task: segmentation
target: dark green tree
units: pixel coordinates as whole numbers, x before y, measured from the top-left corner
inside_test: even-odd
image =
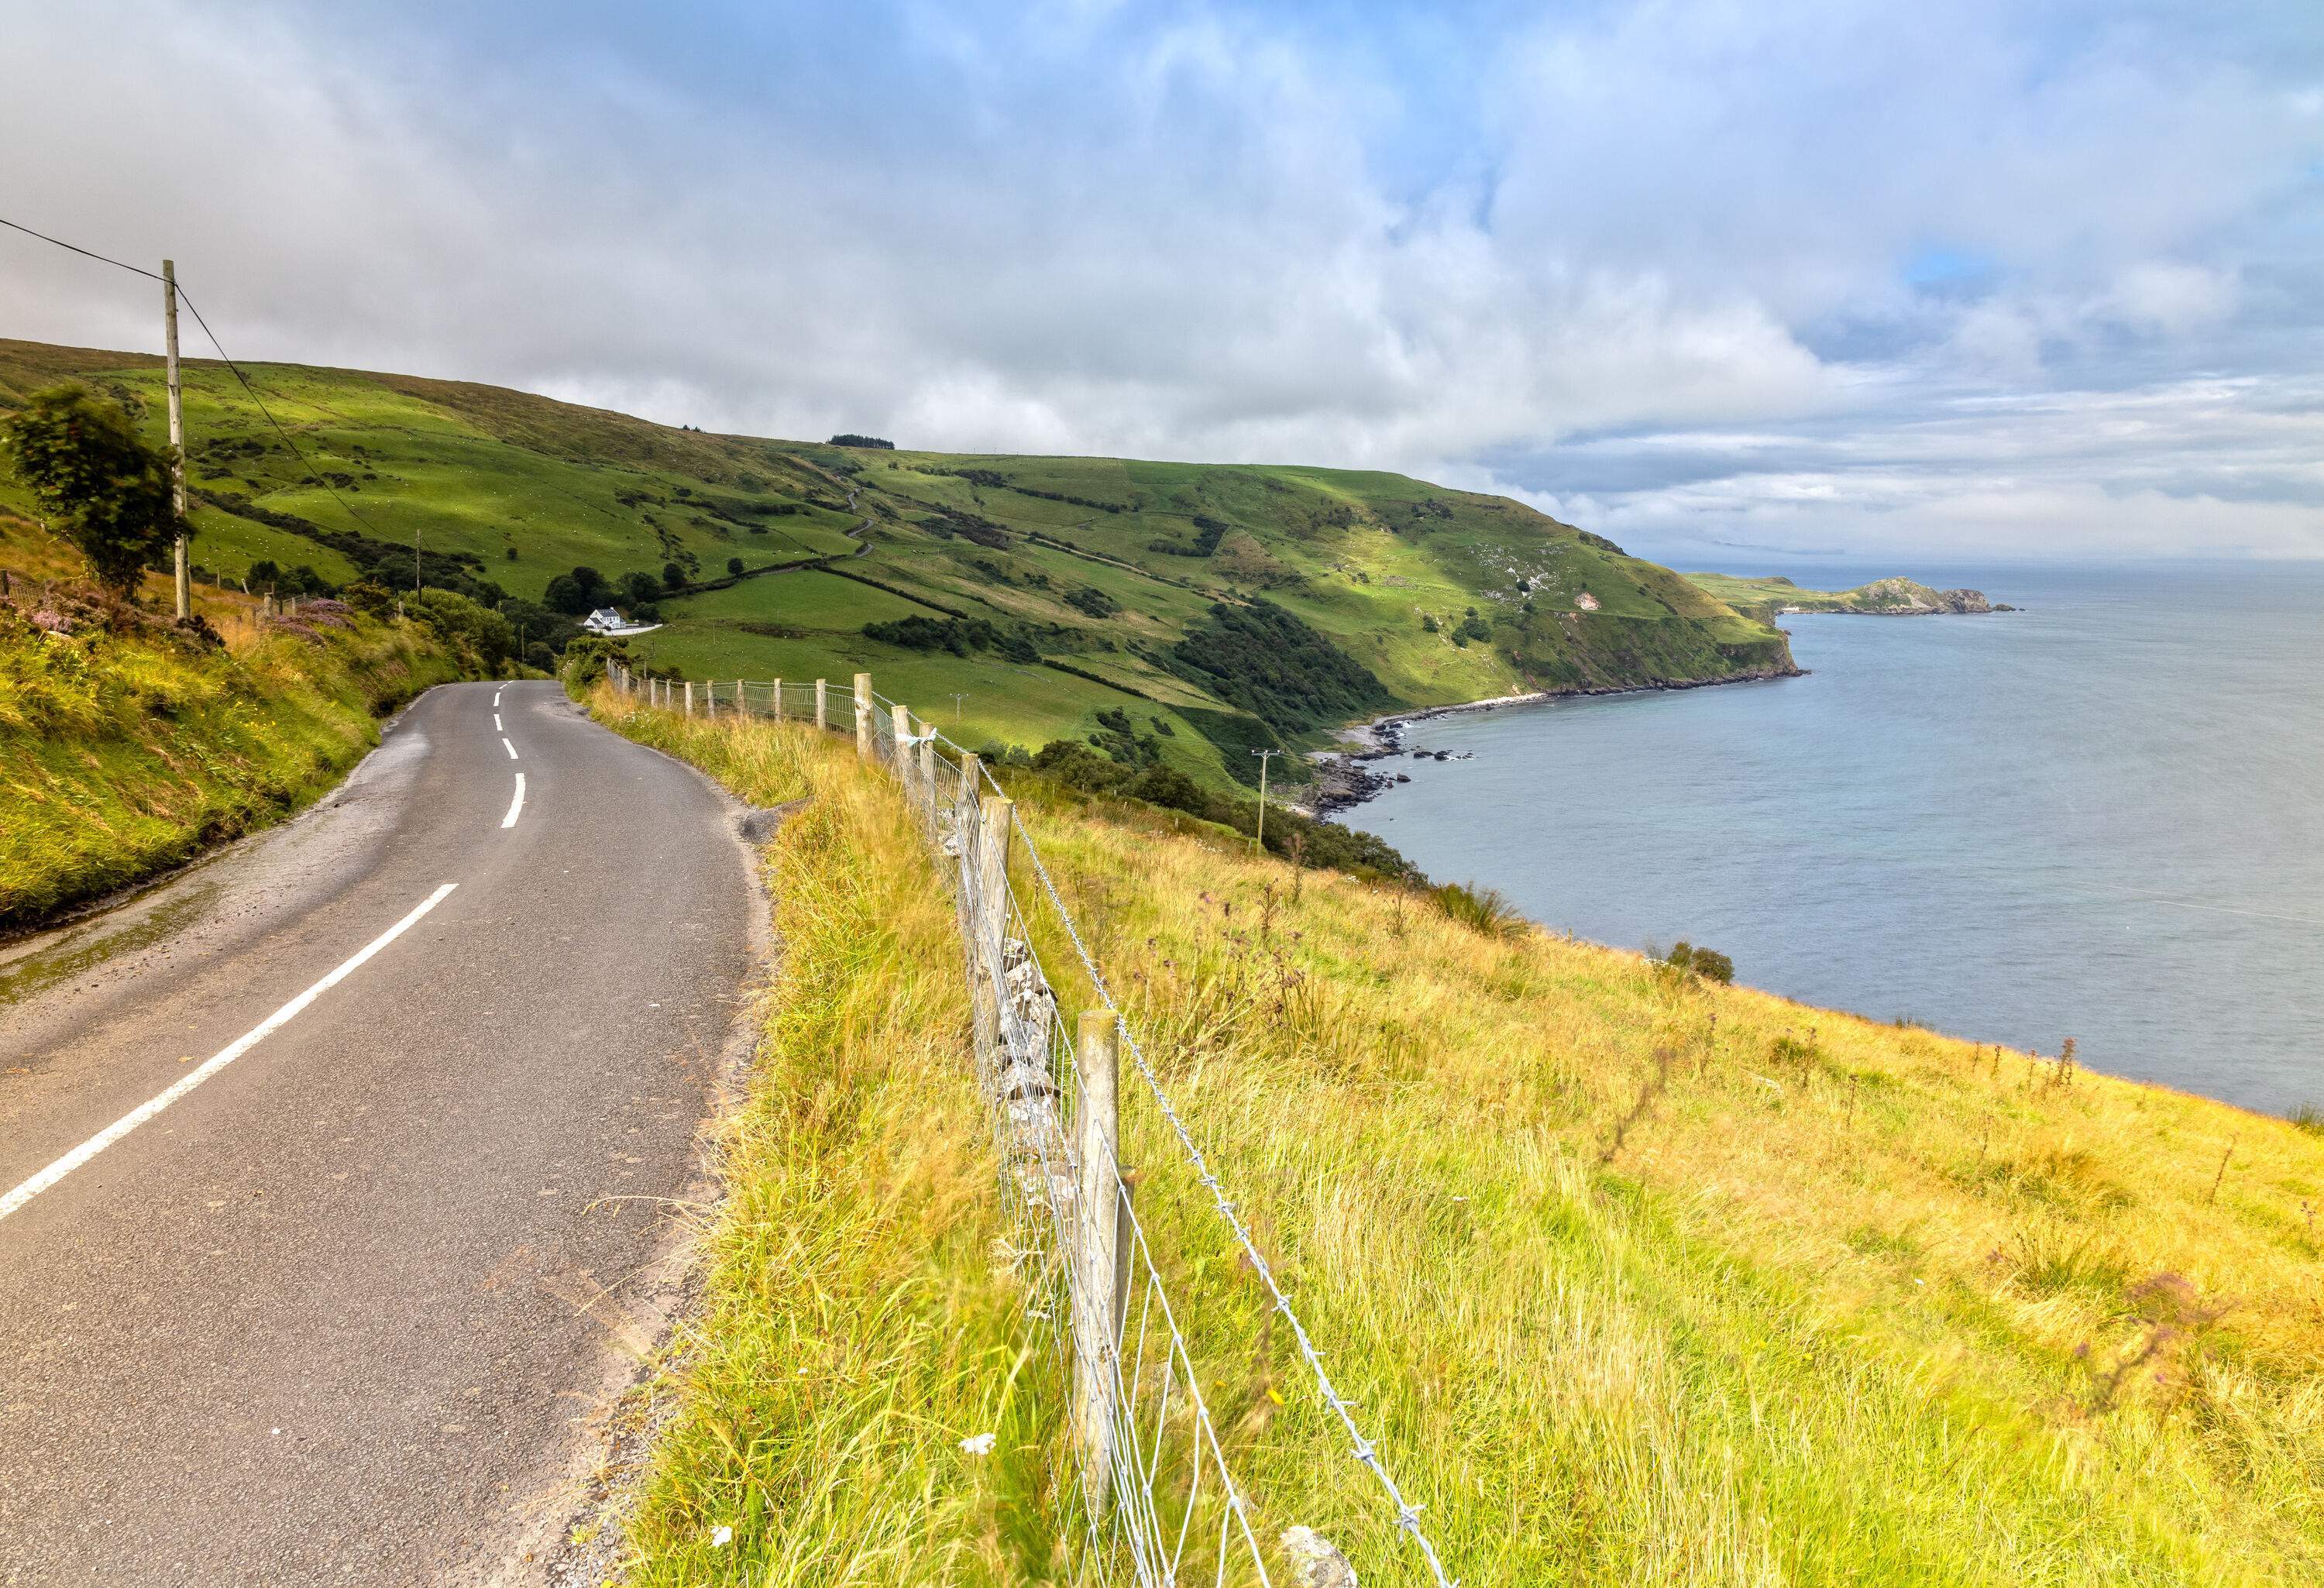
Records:
[[[729,575],[738,577],[742,575],[745,566],[742,559],[738,556],[729,559],[726,565]]]
[[[687,576],[684,568],[675,562],[666,563],[662,574],[664,584],[672,590],[682,587],[687,583]]]
[[[180,528],[173,508],[167,451],[147,446],[123,409],[69,383],[33,392],[22,409],[0,420],[0,448],[48,520],[51,530],[80,551],[99,583],[125,596],[135,588],[143,568],[168,548]]]
[[[590,596],[571,575],[558,575],[549,580],[543,593],[543,604],[554,611],[570,616],[582,616],[591,610]]]

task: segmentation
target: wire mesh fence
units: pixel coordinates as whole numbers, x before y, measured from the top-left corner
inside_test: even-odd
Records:
[[[1135,1038],[1010,799],[982,761],[857,678],[844,692],[822,680],[694,682],[648,678],[614,666],[613,687],[646,705],[697,715],[785,720],[853,734],[859,753],[891,771],[954,894],[968,988],[979,1091],[990,1109],[1009,1260],[1027,1299],[1028,1316],[1069,1395],[1072,1458],[1062,1482],[1079,1581],[1270,1585],[1282,1572],[1279,1553],[1264,1548],[1252,1502],[1236,1481],[1197,1363],[1120,1159],[1119,1054],[1127,1049],[1138,1080],[1278,1316],[1292,1333],[1320,1397],[1351,1441],[1349,1454],[1376,1478],[1388,1514],[1434,1583],[1452,1588],[1432,1539],[1323,1367],[1321,1354]],[[1099,1003],[1068,1024],[1010,867],[1039,884],[1030,897],[1072,946]]]

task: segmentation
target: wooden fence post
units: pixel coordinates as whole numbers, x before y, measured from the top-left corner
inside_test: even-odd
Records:
[[[815,682],[815,725],[819,730],[828,726],[827,711],[827,684],[825,679],[819,678]]]
[[[918,746],[918,755],[919,765],[918,782],[927,818],[932,823],[936,819],[937,812],[936,784],[936,756],[934,745],[934,731],[931,725]]]
[[[694,686],[690,679],[684,683],[684,704],[685,714],[689,717],[694,715]]]
[[[785,716],[781,693],[783,681],[778,678],[772,681],[771,688],[772,703],[771,716],[777,723],[783,722]]]
[[[1078,1096],[1075,1123],[1078,1177],[1073,1303],[1075,1376],[1074,1409],[1084,1470],[1084,1488],[1093,1511],[1102,1515],[1109,1502],[1113,1438],[1115,1325],[1119,1260],[1119,1215],[1115,1192],[1119,1148],[1117,1019],[1110,1010],[1095,1009],[1080,1014],[1074,1050]]]
[[[857,672],[853,679],[853,700],[855,740],[859,757],[867,760],[872,757],[874,741],[871,675],[867,672]]]
[[[981,845],[979,857],[980,882],[986,927],[991,938],[996,964],[1006,931],[1008,896],[1006,871],[1013,829],[1013,800],[998,796],[983,799],[979,808]]]
[[[897,704],[892,708],[892,727],[895,747],[895,769],[898,780],[906,796],[908,806],[917,809],[920,803],[915,778],[916,762],[906,745],[911,735],[910,714],[906,706]]]

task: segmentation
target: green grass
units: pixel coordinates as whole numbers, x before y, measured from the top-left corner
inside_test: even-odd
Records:
[[[1172,671],[1170,653],[1218,601],[1277,601],[1370,669],[1397,704],[1420,707],[1536,688],[1603,688],[1745,676],[1789,665],[1784,636],[1675,575],[1517,503],[1374,471],[875,451],[688,431],[493,387],[358,372],[268,365],[251,371],[272,408],[337,483],[337,497],[310,484],[222,367],[197,360],[185,366],[192,483],[342,532],[478,558],[477,575],[529,601],[576,564],[618,578],[676,561],[696,581],[723,578],[731,557],[751,567],[817,555],[925,602],[1033,633],[1042,653],[1178,709],[1220,712],[1226,706]],[[841,677],[868,664],[883,691],[945,702],[955,689],[980,697],[980,738],[1028,745],[1088,734],[1123,696],[1099,684],[1032,686],[993,659],[896,653],[861,641],[861,624],[926,608],[835,576],[780,572],[659,603],[668,627],[636,647],[645,660],[704,677]],[[0,341],[0,406],[59,376],[74,375],[125,402],[157,439],[162,426],[159,362],[150,357]],[[346,560],[302,536],[202,505],[196,561],[235,577],[261,558],[345,579]],[[1166,758],[1213,786],[1242,777],[1249,725],[1222,731],[1228,746],[1165,744]],[[1156,541],[1194,549],[1201,520],[1222,526],[1209,555],[1170,556]],[[960,535],[947,511],[988,522],[990,547]],[[1099,591],[1118,609],[1094,617],[1068,598]],[[3,480],[0,507],[26,505]],[[1313,748],[1327,735],[1305,730],[1294,743]],[[862,556],[848,532],[867,519]]]
[[[46,539],[17,522],[0,518],[0,568],[8,568],[19,602],[0,605],[0,929],[23,927],[189,858],[203,847],[276,820],[327,789],[378,738],[377,716],[429,686],[457,675],[457,664],[416,627],[355,618],[345,629],[318,624],[311,640],[263,624],[241,599],[203,596],[197,609],[227,637],[225,649],[205,649],[144,623],[109,627],[84,612],[72,636],[46,636],[28,621],[32,590],[49,585],[63,606],[71,570]]]
[[[2318,1290],[2324,1143],[2296,1124],[2002,1050],[1665,974],[1640,956],[1519,929],[1477,930],[1420,893],[1256,861],[1240,844],[1175,833],[1166,817],[1102,816],[1036,780],[1019,780],[1019,807],[1154,1062],[1453,1572],[1468,1583],[2287,1583],[2324,1577],[2324,1293]],[[806,748],[814,817],[776,846],[779,924],[807,980],[805,1018],[770,1017],[780,1056],[752,1109],[782,1127],[728,1166],[735,1198],[711,1250],[753,1249],[699,1345],[721,1362],[729,1334],[816,1340],[796,1361],[878,1363],[830,1397],[793,1396],[779,1353],[685,1393],[739,1434],[732,1449],[693,1408],[662,1449],[655,1491],[679,1542],[761,1489],[761,1516],[799,1519],[747,1557],[666,1565],[655,1533],[637,1580],[1042,1581],[1039,1560],[1009,1553],[1006,1519],[1047,1517],[1033,1491],[1056,1427],[1052,1391],[1010,1402],[1016,1468],[962,1467],[949,1452],[995,1401],[1017,1336],[982,1244],[991,1233],[946,911],[888,788],[835,740]],[[1296,1521],[1335,1539],[1368,1583],[1418,1581],[1416,1563],[1134,1080],[1125,1076],[1124,1152],[1233,1463],[1268,1539]],[[807,1485],[862,1433],[879,1462],[844,1468],[844,1515]],[[717,765],[665,721],[636,731]],[[1068,1013],[1091,994],[1061,977]],[[806,740],[763,725],[738,737]]]
[[[919,840],[894,802],[856,771],[845,741],[770,727],[737,734],[663,713],[625,711],[601,697],[599,715],[632,737],[696,761],[747,799],[770,806],[812,795],[763,853],[786,966],[757,1006],[762,1034],[744,1100],[719,1137],[727,1195],[705,1233],[706,1295],[659,1390],[673,1402],[627,1542],[632,1584],[935,1583],[1009,1584],[1051,1580],[1056,1561],[1048,1475],[1058,1454],[1058,1407],[993,1245],[1001,1235],[989,1137],[973,1095],[951,904],[911,857]],[[991,1454],[964,1452],[963,1440],[997,1435]]]

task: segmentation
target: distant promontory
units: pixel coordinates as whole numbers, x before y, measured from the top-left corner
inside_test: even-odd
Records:
[[[1979,614],[2016,610],[2009,605],[1992,604],[1981,591],[1965,588],[1938,589],[1904,577],[1882,578],[1849,590],[1830,592],[1803,589],[1782,576],[1750,577],[1693,571],[1683,577],[1743,614],[1766,621],[1782,614],[1826,612],[1886,615]]]

